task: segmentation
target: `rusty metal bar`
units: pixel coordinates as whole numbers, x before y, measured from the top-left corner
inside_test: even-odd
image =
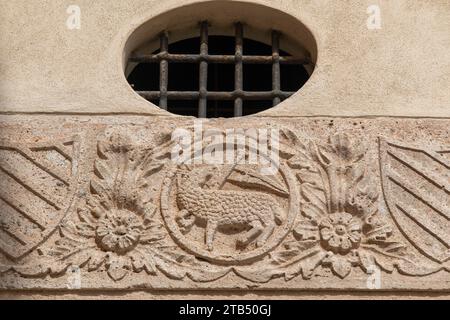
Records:
[[[273,32],[272,30],[272,57],[273,61],[272,68],[272,90],[275,91],[280,91],[281,86],[280,67],[279,41],[280,36],[279,32],[274,30]],[[273,99],[273,106],[275,106],[281,102],[281,101],[280,97],[276,96]]]
[[[280,97],[281,99],[285,99],[289,97],[296,92],[278,91],[241,91],[221,92],[211,91],[206,93],[206,98],[213,100],[235,100],[236,98],[240,98],[244,100],[270,100],[276,97]],[[201,94],[197,91],[168,91],[167,93],[168,99],[173,100],[196,100],[200,98]],[[148,100],[157,100],[160,96],[160,91],[137,91],[141,96]]]
[[[235,44],[235,91],[238,92],[243,91],[243,65],[242,61],[243,51],[243,27],[241,23],[236,23],[235,28],[236,37],[235,38],[236,43]],[[243,112],[243,101],[241,97],[237,97],[234,102],[234,116],[237,117],[242,116]]]
[[[159,107],[167,111],[167,101],[168,79],[168,67],[169,67],[167,59],[160,59],[160,88]],[[168,35],[167,30],[161,34],[160,39],[160,52],[166,54],[168,53]]]
[[[160,108],[167,109],[167,100],[198,100],[198,117],[207,118],[207,105],[208,99],[215,101],[225,100],[234,101],[234,117],[243,116],[243,100],[271,100],[274,106],[295,93],[281,90],[281,64],[311,65],[312,63],[309,57],[302,57],[280,56],[280,32],[272,30],[272,56],[245,56],[243,52],[244,32],[243,24],[239,22],[235,24],[235,55],[208,55],[208,22],[203,20],[200,24],[200,54],[170,54],[168,46],[168,31],[163,32],[160,37],[160,54],[134,54],[129,60],[133,62],[144,63],[160,63],[160,85],[159,91],[136,91],[143,97],[149,100],[159,100]],[[169,63],[199,63],[199,91],[168,91]],[[272,64],[272,91],[244,91],[243,84],[243,64]],[[228,92],[214,91],[208,92],[208,63],[221,64],[235,64],[235,78],[234,91]]]
[[[140,54],[135,54],[130,57],[130,62],[145,63],[157,63],[162,60],[166,60],[172,63],[198,63],[202,61],[205,61],[209,63],[226,64],[235,64],[236,59],[235,55],[210,55],[188,54],[181,54],[159,53],[150,55]],[[273,64],[273,56],[259,56],[253,55],[251,56],[242,56],[242,60],[243,64]],[[279,59],[280,64],[284,64],[307,65],[312,63],[309,57],[304,57],[280,56]]]
[[[206,118],[207,114],[207,94],[208,66],[208,62],[205,60],[201,60],[199,68],[199,97],[198,118]],[[204,56],[208,55],[208,22],[204,20],[201,24],[200,41],[200,55]]]

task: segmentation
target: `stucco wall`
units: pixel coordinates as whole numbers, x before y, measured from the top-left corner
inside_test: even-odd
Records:
[[[322,115],[345,116],[378,116],[383,115],[402,116],[449,117],[450,93],[448,89],[450,78],[450,57],[448,50],[450,39],[450,3],[445,0],[413,1],[404,0],[386,1],[279,0],[275,1],[249,0],[248,3],[259,3],[288,13],[305,24],[316,38],[318,49],[317,66],[311,78],[299,93],[276,108],[260,114],[266,116],[303,116]],[[171,9],[201,1],[185,0],[136,0],[132,1],[106,0],[53,1],[1,0],[0,70],[2,74],[0,95],[0,111],[7,112],[136,113],[145,114],[165,114],[139,97],[129,88],[123,75],[122,56],[127,38],[142,23]],[[82,23],[81,30],[69,30],[65,23],[68,16],[65,9],[72,4],[80,5]],[[366,25],[368,6],[375,3],[381,7],[382,25],[381,30],[369,30]],[[267,21],[264,23],[276,25],[277,21]]]

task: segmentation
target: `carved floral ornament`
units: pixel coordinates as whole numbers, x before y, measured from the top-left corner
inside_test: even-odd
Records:
[[[253,282],[266,282],[283,276],[286,281],[299,276],[307,280],[321,270],[330,270],[334,276],[344,279],[356,268],[370,274],[375,267],[391,274],[395,270],[404,275],[423,276],[443,270],[449,271],[449,194],[448,181],[450,166],[440,155],[445,151],[434,152],[404,147],[381,140],[380,159],[382,183],[366,158],[367,150],[362,144],[341,133],[330,136],[327,141],[301,139],[290,130],[283,130],[279,147],[280,172],[272,177],[262,176],[254,166],[230,165],[207,167],[196,165],[176,165],[170,159],[171,141],[149,148],[134,144],[132,139],[117,133],[99,141],[88,193],[57,227],[58,240],[47,243],[39,256],[28,261],[17,259],[0,266],[1,273],[15,272],[25,277],[63,276],[70,266],[76,266],[87,272],[105,271],[114,282],[136,273],[144,273],[153,276],[163,275],[172,279],[190,278],[195,281],[214,281],[231,272]],[[422,194],[397,178],[408,179],[407,169],[423,176],[422,192],[433,180],[444,200],[440,202],[426,192]],[[442,166],[443,177],[437,177],[422,165]],[[419,226],[425,240],[414,239],[409,232]],[[419,203],[417,209],[408,208],[403,202],[411,200],[411,193]],[[391,216],[383,213],[385,200]],[[156,198],[150,189],[161,191]],[[432,216],[427,223],[426,214]],[[399,195],[393,198],[393,190]]]

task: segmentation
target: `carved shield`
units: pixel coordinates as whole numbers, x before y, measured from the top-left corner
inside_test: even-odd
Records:
[[[393,143],[380,139],[380,161],[384,194],[390,213],[401,231],[414,246],[423,254],[434,261],[442,263],[450,259],[450,160],[446,155],[450,155],[450,151],[432,151]]]
[[[72,202],[76,185],[78,161],[78,141],[76,137],[66,138],[36,143],[31,143],[12,141],[0,141],[0,251],[10,259],[17,260],[25,256],[49,237],[66,213]]]

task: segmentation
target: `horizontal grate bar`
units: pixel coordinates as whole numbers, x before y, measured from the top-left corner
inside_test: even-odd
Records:
[[[270,100],[276,97],[282,99],[286,99],[294,94],[296,92],[276,91],[236,91],[228,92],[208,91],[206,94],[207,99],[218,100],[235,100],[236,98],[240,98],[246,100]],[[199,91],[169,91],[166,93],[168,100],[195,100],[199,99],[200,95]],[[156,100],[160,98],[161,93],[158,91],[137,91],[141,96],[148,100]]]
[[[181,54],[159,53],[157,54],[136,54],[130,57],[130,62],[143,63],[157,63],[163,60],[175,63],[198,63],[205,61],[209,63],[228,64],[235,64],[237,59],[241,59],[243,64],[273,64],[273,56],[243,56],[238,58],[234,55],[212,55],[190,54]],[[309,58],[302,58],[287,56],[279,56],[279,64],[290,64],[307,65],[312,63]]]

